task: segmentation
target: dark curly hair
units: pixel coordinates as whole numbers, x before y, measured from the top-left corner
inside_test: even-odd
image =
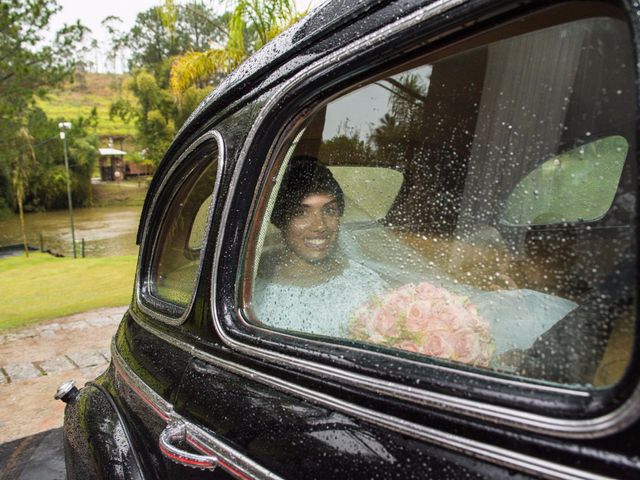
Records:
[[[309,156],[299,156],[293,158],[288,165],[282,180],[281,186],[277,196],[271,216],[271,222],[281,230],[285,229],[288,223],[298,210],[304,198],[312,194],[328,194],[336,198],[338,205],[340,216],[344,213],[344,195],[341,188],[327,167],[319,163],[316,158]]]

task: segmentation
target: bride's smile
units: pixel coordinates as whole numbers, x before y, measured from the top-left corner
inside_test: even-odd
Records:
[[[340,222],[340,211],[337,200],[333,195],[321,193],[309,195],[303,199],[299,207],[294,213],[284,232],[285,239],[288,249],[302,260],[309,263],[315,263],[325,260],[331,253],[335,245]]]

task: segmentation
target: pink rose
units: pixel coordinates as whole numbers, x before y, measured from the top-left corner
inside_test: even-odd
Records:
[[[417,344],[414,342],[409,340],[405,340],[401,342],[395,347],[397,348],[408,351],[418,353],[422,353],[419,348]]]
[[[430,301],[425,300],[421,300],[410,304],[406,312],[406,325],[409,330],[419,332],[423,331],[427,328],[428,324],[434,317],[432,310],[432,305]]]
[[[445,332],[454,333],[467,325],[459,317],[459,315],[449,310],[444,310],[442,313],[434,314],[434,319],[430,321],[427,327],[427,332]]]
[[[383,303],[385,307],[390,309],[397,314],[399,314],[405,310],[406,306],[412,302],[413,300],[411,296],[401,292],[394,292],[389,294],[383,298]]]
[[[452,359],[463,363],[472,364],[476,364],[481,358],[482,349],[479,337],[476,333],[471,330],[461,330],[454,336],[452,345],[453,349]]]
[[[446,336],[438,333],[433,333],[427,336],[420,350],[422,354],[445,359],[450,358],[452,353],[450,344]]]
[[[442,296],[442,290],[427,282],[419,283],[415,288],[416,294],[421,298],[431,298],[435,296]]]
[[[399,335],[400,331],[397,317],[388,309],[384,308],[377,311],[374,316],[374,332],[385,337],[394,337]]]

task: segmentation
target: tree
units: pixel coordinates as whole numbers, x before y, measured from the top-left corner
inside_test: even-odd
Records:
[[[77,46],[88,29],[78,23],[64,26],[50,43],[44,40],[43,34],[52,15],[60,9],[55,0],[0,0],[0,185],[10,186],[0,192],[0,205],[15,205],[14,182],[7,179],[12,176],[10,165],[15,159],[15,153],[12,148],[16,143],[16,132],[21,132],[24,127],[33,138],[34,146],[41,139],[27,128],[28,118],[35,109],[35,98],[44,96],[49,89],[71,77],[77,60]]]
[[[47,210],[67,207],[66,176],[62,143],[59,137],[58,122],[63,119],[49,119],[41,109],[34,109],[27,118],[27,128],[36,141],[33,146],[37,160],[29,175],[29,185],[25,200],[25,210]],[[97,122],[97,116],[95,112],[87,118],[79,117],[72,120],[73,127],[67,132],[68,156],[74,206],[88,206],[91,201],[91,177],[98,158],[97,146],[98,142],[95,133],[95,126]]]
[[[401,159],[413,158],[416,151],[420,149],[424,140],[425,122],[424,114],[426,97],[426,84],[422,83],[419,77],[414,74],[406,74],[398,79],[390,77],[378,82],[378,85],[390,92],[390,113],[386,113],[380,119],[380,123],[371,133],[370,140],[376,147],[377,159],[380,164],[394,165]]]
[[[224,40],[228,34],[227,25],[230,14],[226,13],[221,15],[216,14],[200,0],[192,0],[179,7],[176,20],[177,28],[184,31],[189,41],[188,47],[184,51],[204,51],[210,48],[212,44],[220,42]]]
[[[107,54],[107,59],[112,62],[115,71],[118,63],[118,57],[125,58],[128,50],[125,40],[125,36],[120,29],[122,22],[121,18],[112,15],[105,18],[101,21],[101,25],[106,29],[110,37],[110,48]],[[98,50],[98,45],[97,40],[93,39],[91,46],[93,50]]]
[[[326,164],[335,165],[366,165],[373,163],[373,152],[369,142],[362,140],[359,135],[356,129],[350,126],[347,121],[339,126],[337,134],[330,139],[323,141],[317,154],[319,159]]]
[[[13,160],[10,165],[12,181],[12,185],[14,190],[18,207],[20,224],[25,254],[28,258],[29,253],[26,235],[23,206],[25,198],[25,190],[28,184],[29,173],[33,167],[36,161],[35,154],[33,147],[33,138],[27,129],[23,127],[16,133],[12,150],[13,154]]]
[[[166,0],[164,6],[152,8],[138,15],[134,27],[126,33],[119,31],[120,20],[116,17],[107,17],[102,23],[110,30],[113,55],[126,49],[133,53],[130,65],[133,77],[125,85],[125,89],[134,96],[123,95],[112,104],[111,115],[119,117],[126,121],[135,121],[138,142],[147,160],[154,164],[158,162],[176,130],[206,95],[207,90],[194,88],[182,97],[181,102],[177,104],[168,89],[170,68],[175,57],[195,49],[205,49],[226,37],[226,22],[200,0],[192,0],[183,5],[171,0]]]
[[[178,100],[191,88],[202,88],[209,85],[233,70],[246,58],[291,25],[301,18],[306,12],[298,13],[294,2],[290,0],[237,0],[233,13],[229,18],[226,30],[226,42],[224,46],[203,51],[191,51],[177,58],[171,69],[171,89]]]
[[[121,19],[115,16],[106,17],[102,23],[108,30],[111,40],[111,56],[116,57],[118,53],[126,50],[131,52],[129,67],[130,71],[146,70],[153,74],[161,88],[168,88],[169,72],[173,58],[190,51],[206,49],[213,43],[220,41],[226,34],[223,21],[201,1],[193,0],[183,5],[178,4],[173,0],[165,0],[164,6],[153,7],[138,14],[134,25],[127,33],[120,30]]]
[[[142,70],[126,83],[126,88],[135,96],[135,103],[123,98],[113,103],[110,110],[110,115],[119,117],[126,122],[134,120],[138,131],[137,141],[143,148],[146,156],[155,164],[159,162],[169,145],[175,131],[174,119],[176,115],[176,108],[168,91],[161,88],[153,75],[146,70]]]
[[[87,29],[78,23],[65,27],[56,34],[54,41],[50,44],[43,44],[42,32],[47,25],[52,15],[60,9],[54,0],[0,0],[0,119],[14,123],[17,114],[29,107],[36,96],[43,96],[49,88],[60,83],[69,77],[73,71],[77,60],[74,47],[82,38]]]

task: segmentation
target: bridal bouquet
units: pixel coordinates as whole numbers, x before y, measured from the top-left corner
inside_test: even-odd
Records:
[[[477,366],[488,366],[495,348],[488,322],[479,315],[474,305],[465,297],[451,293],[446,289],[424,282],[419,284],[408,284],[394,290],[375,297],[354,312],[349,328],[351,335],[356,339]]]

